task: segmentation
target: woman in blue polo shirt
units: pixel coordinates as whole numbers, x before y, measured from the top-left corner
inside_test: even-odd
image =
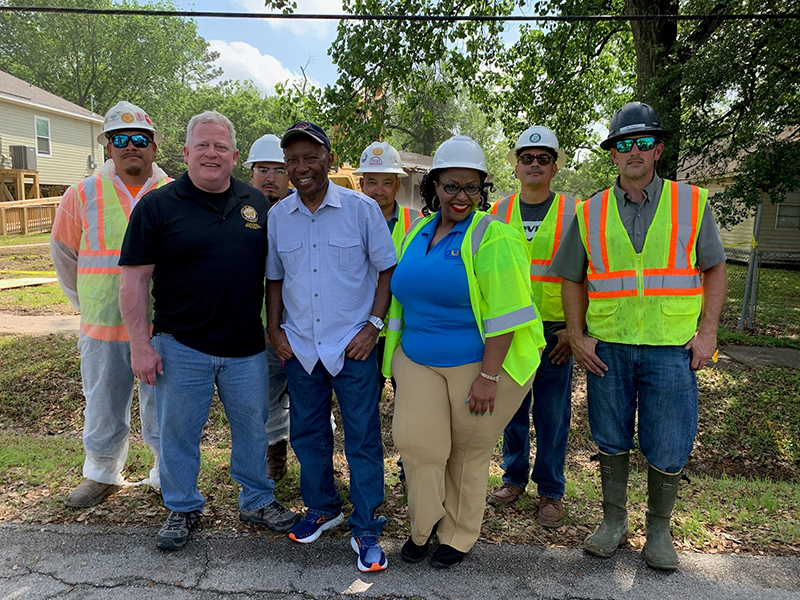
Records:
[[[440,543],[430,560],[433,567],[446,568],[459,563],[478,539],[484,511],[489,464],[494,444],[530,388],[544,342],[542,326],[530,297],[529,262],[519,232],[482,211],[488,206],[486,161],[479,144],[465,136],[455,136],[438,147],[431,171],[421,181],[421,193],[432,215],[416,222],[404,240],[391,284],[393,296],[384,359],[384,375],[396,377],[397,385],[393,423],[393,440],[402,455],[407,484],[411,533],[400,554],[408,562],[417,562],[426,557],[434,532]]]

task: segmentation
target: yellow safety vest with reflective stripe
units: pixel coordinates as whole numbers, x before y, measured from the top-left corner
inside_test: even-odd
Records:
[[[581,236],[588,258],[587,278],[589,303],[586,320],[589,335],[603,341],[642,345],[681,345],[687,343],[695,333],[702,306],[702,285],[700,272],[696,262],[696,243],[705,208],[708,191],[694,186],[665,180],[654,218],[648,230],[642,252],[636,253],[622,222],[613,190],[608,189],[579,204],[577,214]]]
[[[96,174],[79,182],[74,186],[81,203],[83,226],[77,265],[77,288],[80,300],[81,314],[81,332],[90,337],[107,341],[128,341],[128,336],[119,309],[119,282],[121,269],[118,265],[122,243],[132,208],[129,195],[122,183]],[[139,191],[138,199],[151,190],[164,185],[170,181],[167,177],[154,181]]]
[[[408,232],[413,222],[418,218],[422,216],[422,212],[414,211],[413,217],[411,209],[398,205],[398,219],[391,233],[392,239],[399,257],[401,244],[403,239]],[[388,329],[385,328],[379,333],[379,337],[386,337]]]
[[[534,237],[527,243],[528,253],[531,260],[530,279],[533,300],[543,321],[565,321],[561,294],[561,277],[549,269],[550,265],[559,247],[574,216],[577,199],[556,193],[554,200]],[[519,194],[513,194],[509,197],[495,202],[491,209],[491,214],[498,216],[524,234],[524,227],[521,215]]]
[[[512,246],[520,240],[520,234],[485,212],[477,211],[466,232],[460,249],[467,277],[471,304],[478,329],[483,339],[511,332],[514,333],[511,345],[503,363],[503,369],[521,386],[533,375],[540,362],[539,350],[545,346],[542,323],[532,302],[527,281],[527,255],[522,244],[516,254]],[[391,377],[391,359],[400,341],[403,327],[403,307],[394,296],[390,306],[382,371],[385,377]],[[416,219],[402,243],[398,254],[401,261],[404,249],[422,228],[434,218],[436,214]]]

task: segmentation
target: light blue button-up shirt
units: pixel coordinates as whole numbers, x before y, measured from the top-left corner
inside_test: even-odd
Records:
[[[283,280],[282,293],[284,308],[282,327],[295,355],[307,372],[311,373],[319,359],[331,375],[336,376],[343,367],[346,347],[354,336],[367,324],[374,301],[378,272],[391,268],[397,263],[396,251],[380,208],[375,201],[360,193],[335,185],[331,181],[321,206],[312,214],[295,192],[272,207],[268,219],[267,280]]]

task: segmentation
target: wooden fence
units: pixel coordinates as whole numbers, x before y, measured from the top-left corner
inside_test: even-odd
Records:
[[[0,202],[0,235],[42,233],[51,231],[57,208],[62,197],[51,197],[43,199]]]

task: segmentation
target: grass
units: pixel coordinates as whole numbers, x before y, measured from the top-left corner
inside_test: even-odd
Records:
[[[28,248],[5,248],[9,238],[14,237],[18,242],[31,244],[49,241],[49,234],[37,234],[26,236],[0,236],[0,279],[12,279],[36,277],[47,277],[52,278],[56,277],[47,246],[32,246]],[[42,285],[0,290],[0,310],[29,315],[64,314],[76,314],[57,282]]]
[[[6,235],[0,236],[0,247],[4,246],[30,244],[49,243],[50,237],[50,233],[36,233],[38,234],[18,235]]]
[[[735,371],[701,371],[698,376],[701,397],[700,428],[696,449],[686,470],[692,483],[682,482],[673,525],[676,542],[682,551],[800,554],[800,370],[763,369]],[[166,514],[159,495],[147,486],[128,486],[99,506],[76,512],[63,507],[63,495],[80,481],[82,412],[78,355],[72,334],[35,337],[0,336],[0,521],[34,523],[90,523],[109,526],[159,526]],[[566,469],[566,522],[555,531],[542,529],[535,520],[535,491],[532,486],[514,508],[505,509],[487,508],[481,539],[493,543],[517,543],[577,547],[601,520],[600,479],[586,417],[585,376],[576,370],[572,425]],[[207,498],[205,528],[247,535],[274,535],[238,521],[237,498],[238,488],[229,476],[230,437],[221,403],[214,401],[203,438],[200,489]],[[380,512],[387,517],[386,536],[408,536],[405,492],[397,477],[396,452],[392,444],[390,426],[393,402],[388,398],[381,407],[385,455],[385,501]],[[629,493],[631,536],[628,547],[640,550],[644,542],[644,513],[646,506],[646,462],[634,452]],[[134,400],[130,451],[124,476],[134,483],[147,477],[153,457],[139,435],[137,407]],[[299,466],[291,454],[288,473],[275,490],[280,501],[296,510],[303,510],[299,490]],[[343,453],[342,428],[337,429],[334,469],[341,483],[346,512],[352,510],[347,497],[348,468]],[[490,469],[489,488],[501,485],[499,442]],[[347,536],[345,527],[334,533]]]

